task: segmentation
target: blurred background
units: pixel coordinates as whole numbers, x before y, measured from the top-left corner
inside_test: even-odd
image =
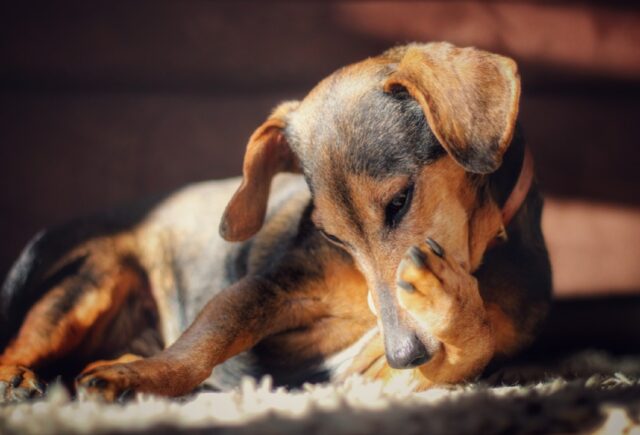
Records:
[[[377,54],[391,46],[410,41],[446,40],[459,45],[472,45],[513,57],[519,63],[523,86],[520,117],[537,165],[538,177],[547,198],[544,225],[554,267],[555,292],[561,299],[618,296],[611,316],[631,322],[624,328],[637,329],[640,285],[640,8],[625,2],[531,1],[218,1],[116,0],[112,1],[6,2],[0,10],[0,277],[4,275],[31,235],[42,227],[199,180],[239,175],[246,138],[280,100],[303,97],[314,84],[338,67]],[[586,317],[599,324],[600,317]]]

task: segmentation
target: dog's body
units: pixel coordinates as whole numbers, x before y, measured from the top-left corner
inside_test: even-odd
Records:
[[[114,273],[113,268],[137,268],[148,283],[135,289],[134,300],[126,304],[109,304],[99,316],[121,315],[109,327],[81,347],[92,347],[79,354],[71,352],[72,362],[67,358],[46,371],[52,373],[74,371],[95,360],[113,359],[127,353],[149,356],[161,350],[165,343],[173,343],[214,295],[253,270],[272,268],[290,250],[295,238],[300,236],[301,219],[309,201],[309,193],[302,177],[297,175],[281,175],[274,182],[265,229],[249,241],[242,243],[230,243],[223,240],[213,223],[219,221],[224,208],[219,206],[228,202],[240,183],[240,178],[194,184],[160,198],[115,210],[108,214],[75,221],[50,230],[36,237],[23,254],[21,260],[54,258],[53,264],[21,267],[17,264],[5,287],[3,306],[26,310],[37,299],[44,300],[42,292],[50,290],[50,286],[21,287],[14,281],[42,281],[42,277],[25,276],[19,272],[35,273],[49,269],[66,271],[56,281],[68,288],[73,287],[69,281],[79,276],[88,282],[102,280],[102,275]],[[306,349],[291,348],[276,355],[260,352],[264,345],[231,360],[217,368],[211,380],[214,385],[223,388],[235,385],[242,375],[258,376],[269,373],[278,384],[295,385],[307,380],[328,379],[328,367],[312,347],[314,339],[301,338],[312,331],[296,331]],[[355,323],[362,323],[373,329],[375,319],[366,306],[366,289],[361,290],[361,301],[353,302],[363,306],[362,312],[354,311]],[[48,311],[43,317],[68,317],[74,307],[70,302],[61,310],[56,296],[55,301],[47,301]],[[7,312],[6,318],[11,320],[9,329],[16,331],[23,320],[23,313]],[[297,274],[318,269],[320,260],[315,256],[310,258]],[[39,344],[29,340],[28,346],[19,348],[24,352],[40,352]],[[109,292],[108,287],[81,286],[83,292]],[[60,244],[74,245],[63,258],[58,258]],[[7,291],[19,287],[22,295]],[[363,329],[356,324],[354,334]],[[47,250],[54,248],[50,258]]]
[[[49,375],[83,372],[77,386],[112,400],[131,390],[176,396],[189,392],[213,372],[212,382],[221,387],[234,386],[241,375],[272,374],[278,384],[294,385],[359,373],[424,389],[436,383],[457,382],[479,374],[492,358],[513,353],[531,340],[546,311],[550,294],[550,268],[540,228],[541,201],[534,186],[523,193],[514,218],[506,223],[501,210],[519,184],[525,157],[524,140],[515,132],[519,89],[514,65],[504,58],[471,49],[460,50],[446,44],[404,46],[341,70],[319,84],[302,102],[282,104],[249,140],[243,179],[198,184],[145,204],[63,226],[40,235],[26,248],[5,282],[0,300],[8,343],[0,357],[0,379],[6,399],[42,390],[32,370]],[[272,178],[280,171],[304,173],[277,177],[268,193]],[[470,92],[460,92],[460,81],[469,80]],[[507,240],[493,246],[506,225]],[[222,237],[214,230],[219,220]]]

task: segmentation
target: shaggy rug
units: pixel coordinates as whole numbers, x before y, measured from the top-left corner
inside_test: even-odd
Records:
[[[202,392],[175,401],[142,395],[125,405],[104,404],[89,400],[72,400],[63,387],[51,387],[45,399],[33,402],[0,406],[0,433],[12,434],[99,433],[135,433],[156,435],[165,433],[276,434],[304,433],[309,434],[448,434],[471,433],[494,434],[529,433],[559,433],[640,434],[640,357],[613,357],[605,353],[584,352],[549,365],[534,364],[509,367],[480,382],[417,393],[398,391],[355,377],[342,384],[309,385],[300,390],[273,389],[269,377],[257,382],[247,378],[238,389],[225,393]]]

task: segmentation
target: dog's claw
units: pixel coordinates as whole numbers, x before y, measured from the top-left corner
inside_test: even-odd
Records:
[[[118,396],[117,401],[117,402],[122,404],[125,403],[130,400],[135,396],[135,392],[134,391],[130,389],[126,389]]]
[[[107,381],[101,378],[96,377],[92,378],[91,378],[87,384],[87,386],[91,388],[104,389],[107,385]]]
[[[29,392],[29,397],[31,398],[44,395],[46,388],[45,384],[36,378],[35,380],[30,380],[27,384],[27,388]]]
[[[23,378],[22,374],[18,374],[11,378],[10,382],[9,382],[12,388],[18,388],[21,383]]]
[[[416,246],[414,246],[409,249],[408,256],[415,266],[421,268],[425,267],[427,258],[424,252],[423,252]]]
[[[32,384],[34,388],[35,389],[41,393],[44,394],[44,393],[46,389],[46,384],[43,382],[37,379],[32,383]]]
[[[441,258],[445,257],[444,256],[444,251],[442,247],[434,240],[432,238],[428,237],[426,240],[426,244],[427,244],[434,254]]]

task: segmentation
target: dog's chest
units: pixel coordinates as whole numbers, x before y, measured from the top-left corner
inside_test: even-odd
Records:
[[[271,376],[274,386],[284,386],[292,388],[300,387],[305,383],[315,383],[328,382],[346,374],[353,360],[378,331],[376,327],[369,330],[349,346],[330,355],[311,357],[290,353],[284,349],[278,349],[271,346],[259,346],[228,360],[215,368],[207,383],[221,390],[226,390],[239,386],[243,377],[251,377],[259,380],[266,376]]]

